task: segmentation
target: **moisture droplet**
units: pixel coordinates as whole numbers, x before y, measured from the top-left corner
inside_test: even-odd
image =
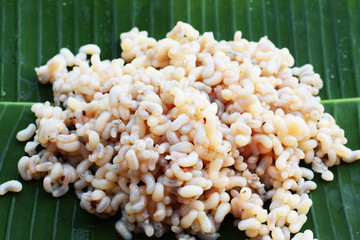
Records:
[[[1,90],[1,95],[2,97],[6,96],[6,92],[3,90]]]

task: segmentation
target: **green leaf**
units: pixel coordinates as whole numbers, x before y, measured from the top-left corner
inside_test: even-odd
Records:
[[[0,0],[0,159],[0,183],[12,179],[20,179],[17,169],[17,161],[23,154],[24,143],[20,143],[15,139],[16,132],[35,120],[30,108],[32,102],[52,100],[51,85],[43,86],[38,83],[33,67],[42,65],[62,47],[66,47],[75,52],[80,46],[87,43],[96,43],[102,48],[102,58],[114,58],[120,55],[119,34],[136,26],[141,30],[147,30],[150,35],[158,39],[163,37],[179,20],[190,23],[201,32],[212,31],[217,39],[231,39],[236,30],[242,30],[244,38],[256,41],[265,34],[279,47],[287,47],[294,56],[297,66],[310,62],[325,82],[321,94],[327,112],[331,113],[344,130],[349,141],[347,145],[353,149],[360,148],[360,27],[360,0],[293,0],[289,1],[277,0],[153,0],[126,0],[112,1],[108,0],[50,1]],[[117,239],[114,228],[114,224],[118,216],[102,220],[82,210],[73,192],[59,199],[55,199],[43,190],[41,181],[23,182],[23,190],[19,193],[11,193],[0,197],[0,239]],[[311,194],[313,205],[308,216],[308,221],[303,229],[311,228],[318,239],[360,239],[360,211],[358,204],[360,197],[360,161],[352,164],[342,164],[334,168],[335,178],[334,182],[323,182],[318,175],[315,179],[319,187]],[[245,235],[232,226],[232,218],[228,217],[220,230],[221,239],[244,239]],[[145,235],[136,235],[134,239],[143,239]],[[174,235],[166,235],[163,239],[174,238]]]

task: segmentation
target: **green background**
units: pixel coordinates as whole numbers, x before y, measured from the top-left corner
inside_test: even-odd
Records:
[[[324,81],[324,87],[320,93],[327,112],[333,114],[339,125],[345,129],[349,147],[355,149],[360,147],[359,115],[360,103],[360,1],[354,0],[327,1],[323,0],[244,0],[207,0],[133,1],[129,0],[113,1],[52,1],[0,0],[0,179],[0,183],[12,179],[20,179],[17,170],[17,161],[23,154],[24,143],[18,143],[15,137],[17,131],[25,127],[35,119],[29,108],[33,102],[52,100],[51,85],[39,85],[33,68],[42,65],[59,51],[60,47],[67,47],[75,53],[82,44],[95,43],[101,47],[103,60],[120,57],[119,34],[136,26],[141,30],[147,30],[150,36],[160,39],[180,20],[191,24],[201,32],[212,31],[217,39],[231,40],[236,30],[242,30],[244,38],[256,41],[265,34],[279,47],[287,47],[294,56],[296,67],[311,62]],[[105,220],[98,219],[82,210],[73,192],[59,199],[55,199],[43,190],[41,181],[23,182],[23,191],[17,194],[13,193],[0,197],[0,239],[117,239],[113,225],[119,216]],[[323,240],[340,239],[360,239],[360,210],[358,206],[360,199],[360,162],[349,165],[344,163],[334,169],[335,181],[328,183],[323,181],[317,176],[315,180],[319,187],[311,194],[314,204],[308,216],[308,221],[305,227],[313,230],[317,238]],[[232,218],[227,218],[220,231],[222,239],[245,239],[244,234],[232,227]],[[145,235],[136,235],[135,239],[143,239]],[[163,239],[175,238],[173,235],[166,235]]]

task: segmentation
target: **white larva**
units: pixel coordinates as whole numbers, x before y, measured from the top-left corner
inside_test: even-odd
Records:
[[[115,227],[116,231],[126,240],[130,240],[132,239],[132,235],[126,227],[124,223],[120,220],[116,222]]]
[[[89,55],[98,54],[100,54],[101,50],[100,49],[97,45],[93,44],[88,44],[86,45],[85,45],[81,47],[80,46],[79,52],[82,52]]]
[[[199,158],[198,153],[193,151],[193,152],[190,153],[187,157],[179,158],[179,161],[178,162],[180,166],[185,167],[189,167],[193,166],[197,163]]]
[[[22,189],[22,185],[19,181],[13,180],[12,180],[5,182],[0,185],[0,195],[3,195],[7,193],[8,192],[20,192]]]
[[[178,190],[179,195],[185,198],[188,198],[201,195],[203,192],[203,188],[199,186],[193,185],[188,185],[183,187]]]
[[[36,129],[36,125],[34,123],[30,123],[32,124],[29,124],[26,128],[22,130],[17,133],[16,137],[18,141],[26,141],[30,139],[35,133]]]

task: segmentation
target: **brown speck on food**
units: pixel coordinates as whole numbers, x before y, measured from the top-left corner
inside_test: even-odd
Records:
[[[205,116],[203,119],[204,124],[206,124],[207,120]]]
[[[69,119],[75,126],[76,122],[76,118],[74,117],[70,117]]]
[[[86,116],[86,113],[83,109],[82,111],[82,115],[85,116]]]
[[[98,203],[96,201],[92,200],[93,201],[90,201],[91,210],[95,210],[97,207]]]
[[[60,178],[62,182],[63,182],[65,178],[64,174],[63,176],[60,177],[62,178]]]

